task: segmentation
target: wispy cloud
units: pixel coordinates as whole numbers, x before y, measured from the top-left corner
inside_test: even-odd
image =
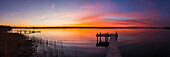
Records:
[[[52,4],[51,8],[52,10],[55,6],[55,4]]]
[[[24,23],[30,22],[30,20],[23,20],[23,24]]]
[[[100,15],[95,15],[85,16],[81,18],[73,20],[76,21],[82,22],[77,25],[84,25],[82,24],[90,25],[105,26],[153,26],[152,23],[154,22],[147,19],[154,19],[146,16],[145,15],[144,17],[145,13],[135,12],[131,12],[129,13],[102,13],[105,15],[102,15],[98,14]]]

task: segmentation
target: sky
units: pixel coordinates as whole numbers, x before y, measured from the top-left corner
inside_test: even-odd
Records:
[[[91,26],[110,27],[133,27],[131,26],[140,27],[161,27],[170,26],[170,4],[169,6],[170,0],[0,0],[0,25],[22,26]]]

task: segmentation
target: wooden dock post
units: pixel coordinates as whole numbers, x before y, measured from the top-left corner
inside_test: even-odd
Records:
[[[105,32],[105,42],[107,42],[107,34]]]
[[[101,41],[101,31],[100,33],[100,43]]]
[[[24,32],[26,35],[26,30]]]
[[[19,32],[22,33],[22,31]]]
[[[31,32],[32,31],[29,31],[29,35]]]
[[[33,35],[35,32],[36,31],[32,31]]]
[[[98,42],[98,32],[97,34],[97,44]]]

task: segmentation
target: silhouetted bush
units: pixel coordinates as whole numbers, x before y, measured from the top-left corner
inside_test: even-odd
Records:
[[[12,30],[12,28],[13,27],[9,26],[0,25],[0,32],[6,32]]]

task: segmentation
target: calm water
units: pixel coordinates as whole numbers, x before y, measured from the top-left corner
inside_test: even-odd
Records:
[[[117,31],[119,35],[118,39],[118,43],[120,47],[120,51],[121,51],[123,57],[170,57],[170,30],[157,29],[35,29],[33,30],[41,31],[41,33],[29,34],[25,34],[25,35],[38,37],[46,40],[51,41],[62,42],[63,48],[62,54],[67,55],[71,55],[68,57],[105,57],[107,49],[108,48],[102,47],[96,47],[96,34],[101,32],[102,33],[115,33]],[[39,46],[37,52],[41,52],[42,47],[43,48],[47,48],[48,50],[48,47]],[[16,30],[32,30],[30,29],[13,29]],[[56,47],[53,47],[53,49],[56,49]],[[103,38],[102,40],[104,40]]]

